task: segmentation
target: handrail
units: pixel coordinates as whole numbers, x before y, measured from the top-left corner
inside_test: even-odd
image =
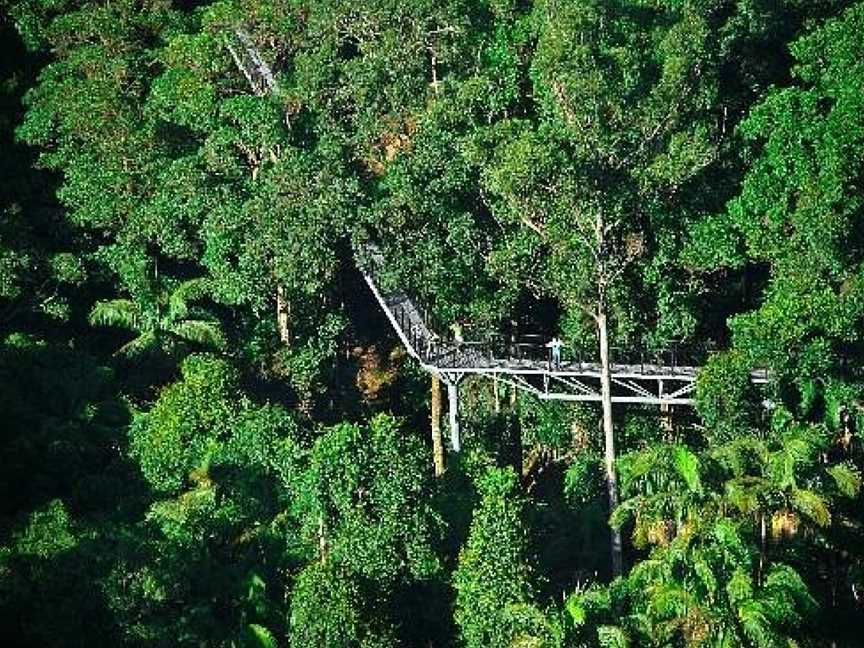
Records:
[[[525,333],[514,338],[497,331],[487,335],[485,340],[458,341],[440,334],[441,328],[434,315],[434,311],[425,304],[399,290],[381,294],[386,304],[393,313],[402,332],[420,358],[431,363],[454,362],[471,360],[471,352],[491,363],[496,362],[507,363],[544,362],[552,365],[551,351],[544,342],[549,336],[539,333]],[[661,366],[674,375],[677,369],[702,366],[707,358],[717,349],[711,344],[697,344],[677,342],[662,348],[646,345],[610,348],[611,361],[615,365],[639,366],[643,372],[646,366]],[[380,276],[386,265],[385,257],[374,243],[364,243],[357,252],[358,266],[375,282],[380,284]],[[597,364],[597,359],[586,349],[564,344],[561,353],[561,364]]]

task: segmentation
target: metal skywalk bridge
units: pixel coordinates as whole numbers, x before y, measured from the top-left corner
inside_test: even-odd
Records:
[[[565,353],[560,364],[553,364],[544,343],[536,341],[536,336],[506,342],[502,339],[461,342],[443,339],[434,329],[428,311],[417,303],[400,288],[386,289],[381,278],[385,268],[384,258],[375,246],[367,245],[360,251],[358,262],[365,280],[408,353],[418,361],[425,370],[438,374],[446,383],[457,383],[467,374],[492,376],[543,399],[591,402],[600,402],[600,366],[598,362]],[[670,350],[648,353],[618,352],[614,355],[620,361],[611,365],[613,388],[612,403],[664,405],[693,405],[692,393],[700,363],[708,352],[704,350],[676,348]],[[752,374],[752,380],[757,383],[767,382],[767,372],[759,371]]]
[[[480,342],[461,342],[443,339],[436,331],[428,311],[417,303],[399,287],[386,288],[384,257],[374,245],[367,244],[357,251],[357,263],[366,282],[408,353],[418,361],[423,369],[440,377],[448,389],[451,442],[455,451],[459,451],[458,384],[468,374],[488,376],[528,392],[541,399],[584,402],[601,402],[600,364],[577,356],[564,356],[560,364],[553,364],[544,344],[533,341],[496,339]],[[612,403],[660,405],[663,410],[673,405],[688,406],[695,404],[692,395],[700,365],[708,351],[676,348],[665,351],[647,353],[618,351],[614,356],[620,361],[611,365]],[[755,383],[765,383],[768,379],[767,371],[753,371],[750,379]]]
[[[458,384],[468,374],[489,376],[546,400],[600,402],[600,365],[596,361],[565,355],[559,365],[550,363],[544,344],[525,340],[469,342],[446,341],[435,332],[428,312],[416,303],[400,288],[387,289],[381,280],[385,264],[384,257],[374,245],[368,244],[356,251],[358,264],[367,283],[407,351],[427,371],[441,377],[448,389],[451,442],[455,451],[459,452]],[[673,405],[689,406],[693,404],[692,394],[700,362],[704,360],[705,353],[673,349],[649,354],[617,351],[612,357],[619,362],[611,364],[612,402],[659,405],[665,409]],[[279,89],[274,74],[245,30],[238,26],[228,35],[227,46],[231,56],[257,96],[274,93]],[[755,371],[750,375],[754,383],[765,383],[768,379],[767,371]]]

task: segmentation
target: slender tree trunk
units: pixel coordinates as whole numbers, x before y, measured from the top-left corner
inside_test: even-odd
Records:
[[[604,441],[605,445],[605,461],[607,488],[610,514],[614,511],[618,504],[617,479],[615,469],[614,431],[612,413],[610,360],[608,338],[607,317],[605,311],[601,303],[596,316],[598,332],[601,369],[601,391]],[[611,528],[611,540],[610,545],[613,577],[622,574],[622,544],[620,532]]]
[[[436,476],[441,476],[445,471],[444,451],[441,427],[441,414],[442,410],[440,377],[433,373],[431,377],[431,428],[433,451],[433,455],[434,471]]]
[[[277,324],[280,340],[287,345],[291,345],[290,318],[290,305],[285,297],[285,291],[281,284],[277,286]]]
[[[512,461],[514,469],[517,473],[523,477],[525,476],[525,469],[523,453],[523,443],[521,423],[518,417],[511,417],[509,423],[512,427],[510,429],[510,437]]]
[[[501,404],[499,384],[497,374],[493,374],[492,380],[493,388],[494,411],[498,415],[501,411]]]
[[[328,549],[325,529],[325,525],[323,516],[319,516],[318,531],[319,557],[322,562],[326,561],[328,554]]]
[[[458,383],[451,381],[447,383],[448,397],[448,410],[450,427],[451,443],[454,452],[458,454],[461,450],[458,403],[459,399],[458,394]]]
[[[764,511],[760,511],[759,516],[759,568],[756,574],[756,583],[761,586],[762,584],[762,578],[765,573],[765,539],[767,535],[765,524],[765,515]]]
[[[433,90],[437,98],[439,94],[439,84],[437,70],[437,58],[434,49],[430,47],[431,62],[432,84]]]
[[[672,432],[673,430],[671,414],[671,406],[667,403],[661,402],[660,406],[661,428],[664,433],[664,439],[667,443],[672,441]],[[662,399],[664,394],[664,380],[658,380],[659,392],[658,396]]]

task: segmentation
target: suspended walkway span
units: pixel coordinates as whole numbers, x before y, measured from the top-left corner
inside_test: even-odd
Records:
[[[408,353],[419,362],[423,369],[440,377],[448,387],[451,441],[455,451],[459,451],[458,384],[467,375],[489,376],[532,394],[541,399],[582,402],[600,402],[600,365],[592,358],[587,359],[564,352],[561,363],[552,364],[542,341],[492,339],[466,342],[445,339],[436,331],[428,312],[399,287],[386,289],[384,257],[375,245],[366,244],[355,250],[357,261],[366,282]],[[611,365],[612,403],[659,405],[666,410],[670,406],[691,406],[699,364],[706,354],[680,349],[646,353],[618,350],[612,357],[618,361]],[[238,27],[226,35],[229,53],[256,95],[277,93],[278,88],[275,76],[244,28]],[[768,371],[760,370],[750,374],[754,384],[768,381]]]
[[[560,364],[554,365],[544,342],[526,338],[506,341],[502,338],[461,342],[445,339],[435,329],[428,311],[399,287],[387,289],[388,282],[383,279],[386,269],[384,257],[375,245],[367,244],[358,253],[358,265],[368,286],[409,355],[416,359],[424,370],[439,375],[448,385],[457,383],[468,374],[490,376],[544,399],[583,402],[600,402],[600,364],[564,351]],[[694,402],[692,396],[699,367],[695,360],[708,352],[675,348],[663,351],[632,353],[619,351],[610,369],[613,386],[612,403],[691,406]],[[750,376],[754,383],[767,383],[767,371],[756,371]]]

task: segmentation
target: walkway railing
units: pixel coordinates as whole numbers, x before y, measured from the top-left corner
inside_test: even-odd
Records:
[[[497,333],[490,334],[484,340],[460,341],[440,334],[443,328],[434,318],[431,309],[398,289],[387,291],[382,288],[388,284],[381,279],[385,269],[384,257],[375,245],[366,244],[358,258],[359,266],[376,284],[386,305],[410,346],[421,361],[434,366],[465,369],[473,367],[485,368],[494,365],[529,365],[551,367],[551,350],[545,345],[549,337],[538,334],[525,334],[515,337]],[[678,368],[690,372],[693,368],[703,366],[715,349],[714,345],[704,344],[676,343],[662,349],[647,347],[615,347],[610,350],[612,364],[642,368],[643,373],[646,367],[661,367],[673,375]],[[598,364],[596,348],[585,349],[563,346],[561,354],[561,367]]]

